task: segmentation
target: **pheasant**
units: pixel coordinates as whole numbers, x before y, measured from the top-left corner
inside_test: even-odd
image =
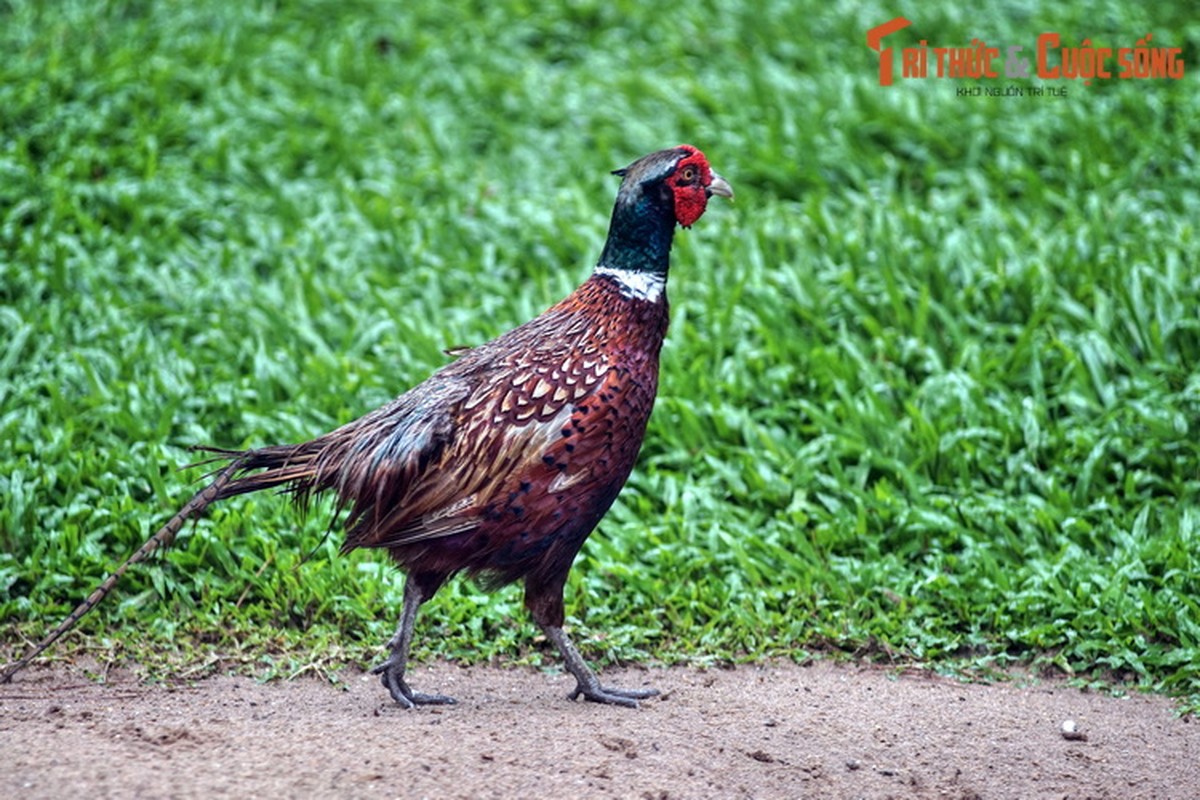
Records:
[[[523,579],[527,609],[578,683],[568,697],[633,707],[656,690],[604,687],[564,631],[563,589],[572,562],[629,477],[642,442],[657,389],[659,354],[668,324],[666,281],[675,226],[689,227],[701,217],[711,196],[733,197],[730,185],[712,170],[704,154],[688,144],[646,155],[623,169],[606,243],[592,274],[574,292],[536,318],[484,344],[466,351],[421,383],[379,409],[308,442],[239,451],[204,448],[226,463],[206,486],[29,653],[0,673],[3,683],[54,642],[109,593],[128,567],[171,543],[185,522],[219,500],[275,486],[292,492],[301,505],[322,491],[335,494],[338,512],[346,512],[343,553],[359,548],[384,548],[406,574],[402,612],[385,661],[373,670],[399,706],[454,703],[448,696],[415,692],[406,681],[407,661],[419,608],[452,576],[463,571],[493,588]]]

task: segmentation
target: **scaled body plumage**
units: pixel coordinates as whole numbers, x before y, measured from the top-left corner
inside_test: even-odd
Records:
[[[245,477],[233,480],[221,494],[222,498],[286,482],[303,495],[331,489],[351,508],[344,549],[386,548],[407,571],[447,576],[463,569],[501,584],[528,577],[547,578],[571,562],[584,539],[607,510],[633,468],[657,389],[658,357],[667,325],[667,305],[626,297],[613,279],[597,275],[540,317],[468,352],[389,404],[310,443],[238,453]]]

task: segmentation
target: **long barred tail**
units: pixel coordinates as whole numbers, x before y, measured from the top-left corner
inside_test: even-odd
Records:
[[[246,469],[245,461],[237,454],[231,454],[236,459],[221,470],[210,484],[190,499],[179,512],[127,559],[106,579],[56,628],[46,636],[25,656],[0,670],[0,684],[8,683],[17,672],[23,669],[57,640],[75,626],[79,620],[101,602],[114,587],[129,567],[146,559],[156,550],[170,545],[187,520],[203,513],[213,502],[230,495],[229,486],[240,471]]]

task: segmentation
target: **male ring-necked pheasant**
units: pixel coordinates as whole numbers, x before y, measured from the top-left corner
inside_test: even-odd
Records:
[[[452,703],[451,697],[413,692],[404,678],[417,609],[460,570],[497,586],[524,579],[526,605],[538,625],[559,650],[578,684],[569,697],[630,706],[657,692],[603,687],[564,632],[563,588],[573,559],[627,480],[640,448],[657,389],[659,351],[669,322],[665,286],[675,225],[690,226],[701,217],[711,195],[733,197],[730,185],[712,170],[702,152],[685,144],[645,156],[624,169],[605,246],[592,275],[569,296],[526,324],[472,349],[387,405],[309,442],[241,451],[213,450],[230,463],[30,653],[0,673],[4,682],[68,630],[110,591],[127,568],[173,540],[185,521],[220,499],[272,487],[288,488],[303,503],[316,493],[331,490],[348,512],[343,552],[362,547],[386,549],[407,575],[402,612],[387,660],[374,670],[399,705]]]

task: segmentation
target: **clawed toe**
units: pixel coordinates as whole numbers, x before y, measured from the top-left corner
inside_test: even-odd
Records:
[[[417,693],[413,692],[411,696],[412,702],[416,705],[453,705],[457,703],[456,699],[450,696],[438,694]]]
[[[403,708],[410,709],[417,705],[449,705],[457,703],[454,698],[447,695],[418,693],[413,691],[404,680],[404,667],[396,664],[391,658],[383,663],[371,669],[371,674],[379,674],[381,683],[389,692],[394,701]]]
[[[568,695],[568,699],[574,700],[582,695],[587,701],[637,708],[638,700],[656,696],[659,692],[653,689],[626,689],[607,687],[601,685],[596,675],[585,662],[560,625],[539,623],[549,640],[553,642],[563,656],[566,668],[578,680],[575,689]]]
[[[639,707],[638,700],[646,699],[660,694],[656,689],[628,689],[599,686],[589,687],[580,682],[568,697],[572,701],[581,696],[587,701],[616,705],[633,708]]]
[[[645,699],[660,695],[659,691],[655,689],[627,689],[611,687],[601,687],[602,691],[615,696],[633,699]]]

